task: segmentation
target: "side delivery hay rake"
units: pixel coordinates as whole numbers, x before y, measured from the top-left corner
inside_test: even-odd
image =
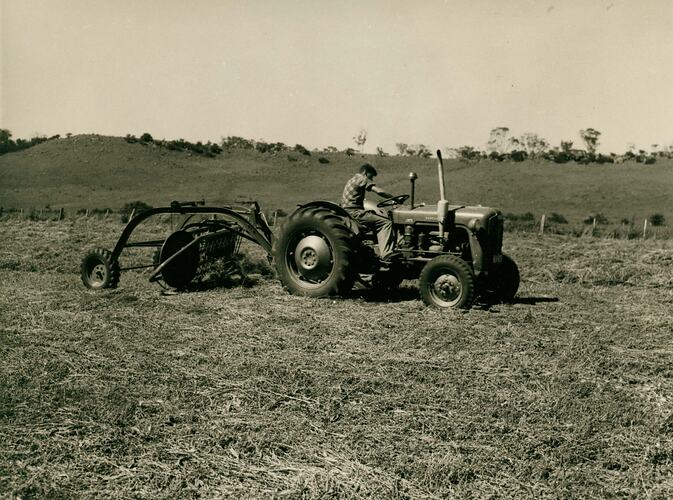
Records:
[[[252,202],[250,207],[236,206],[205,206],[205,202],[173,202],[169,206],[150,209],[140,212],[127,223],[113,250],[98,248],[91,250],[83,259],[80,270],[83,283],[90,289],[115,288],[119,283],[121,272],[134,269],[153,268],[148,279],[152,282],[157,282],[179,289],[185,287],[196,275],[200,264],[220,260],[233,272],[241,272],[236,258],[242,238],[260,245],[270,255],[272,245],[272,232],[257,203]],[[130,237],[143,221],[165,214],[179,215],[185,218],[178,228],[164,239],[137,241]],[[153,247],[157,249],[150,264],[138,265],[122,268],[120,264],[120,257],[126,248]]]

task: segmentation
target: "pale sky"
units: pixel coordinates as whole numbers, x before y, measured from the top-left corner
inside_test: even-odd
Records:
[[[507,125],[515,136],[534,131],[555,145],[566,138],[580,144],[578,130],[591,127],[602,132],[600,151],[624,152],[630,141],[643,148],[673,144],[673,3],[669,0],[445,0],[406,1],[390,0],[192,0],[0,0],[1,52],[0,127],[10,129],[16,137],[28,138],[37,134],[94,133],[121,136],[149,132],[156,138],[218,141],[228,135],[316,147],[350,147],[360,128],[369,131],[365,150],[372,153],[378,145],[393,153],[396,142],[423,143],[434,149],[469,144],[483,149],[492,128]]]

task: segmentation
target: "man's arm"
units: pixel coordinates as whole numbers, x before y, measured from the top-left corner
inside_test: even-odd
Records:
[[[379,188],[375,185],[371,186],[371,191],[375,192],[375,193],[384,198],[393,198],[393,195],[390,194]]]

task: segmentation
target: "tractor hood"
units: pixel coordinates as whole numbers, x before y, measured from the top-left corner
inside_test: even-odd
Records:
[[[426,223],[438,222],[437,205],[426,205],[422,206],[418,206],[413,209],[407,206],[401,206],[391,211],[394,224],[403,224]],[[455,213],[455,223],[461,225],[467,225],[471,220],[476,219],[485,225],[490,218],[502,214],[499,210],[493,208],[480,206],[471,206],[449,205],[449,214]]]

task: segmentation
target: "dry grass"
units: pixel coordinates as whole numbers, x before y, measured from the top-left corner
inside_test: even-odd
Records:
[[[0,222],[4,238],[0,253],[0,495],[23,497],[196,497],[354,498],[525,497],[671,497],[673,465],[672,269],[673,242],[604,240],[558,236],[509,238],[507,251],[521,264],[523,283],[517,303],[448,313],[423,307],[412,284],[385,301],[361,290],[348,300],[314,300],[287,295],[275,281],[258,274],[247,287],[205,287],[195,292],[166,296],[140,272],[123,273],[119,290],[92,293],[80,285],[76,270],[83,251],[90,246],[112,246],[122,225],[81,220],[60,222]],[[249,260],[261,270],[262,254],[253,251]]]

